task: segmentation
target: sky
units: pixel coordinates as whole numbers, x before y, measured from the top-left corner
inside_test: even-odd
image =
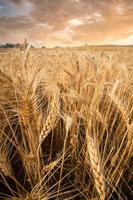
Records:
[[[24,38],[27,38],[30,43],[34,45],[42,45],[47,47],[62,46],[75,46],[88,44],[89,45],[113,44],[124,45],[133,44],[133,0],[0,0],[0,44],[9,42],[14,43],[19,43],[24,41]]]

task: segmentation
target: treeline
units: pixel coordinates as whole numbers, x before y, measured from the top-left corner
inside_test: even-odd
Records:
[[[15,44],[11,43],[5,43],[7,44],[2,44],[1,43],[0,48],[19,48],[20,46],[20,44],[18,43]],[[35,47],[31,45],[31,48],[33,48]]]
[[[0,45],[0,48],[18,48],[19,46],[18,42],[17,44],[7,43],[5,44]]]

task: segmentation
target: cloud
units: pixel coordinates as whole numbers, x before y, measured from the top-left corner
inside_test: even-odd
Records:
[[[69,24],[72,26],[79,26],[84,24],[84,22],[82,20],[78,19],[74,18],[76,19],[72,19],[68,21],[68,25]]]
[[[102,18],[102,14],[99,12],[95,12],[94,15],[96,18]]]
[[[73,43],[73,45],[77,43],[79,44],[81,41],[94,43],[98,43],[106,41],[112,41],[119,40],[119,36],[127,38],[133,30],[133,20],[132,22],[133,14],[132,10],[133,8],[133,0],[110,0],[110,3],[108,5],[106,0],[99,0],[101,1],[93,0],[43,0],[0,0],[0,43],[9,41],[13,40],[17,42],[21,40],[25,37],[29,38],[30,41],[35,42],[39,40],[46,44],[55,44],[59,43],[59,45],[68,44]]]
[[[86,15],[79,18],[75,18],[68,21],[67,23],[72,27],[76,27],[84,25],[93,24],[93,23],[103,21],[104,19],[101,13],[99,12],[95,12],[97,13],[93,13],[90,15]]]
[[[4,8],[4,6],[0,5],[0,10],[1,12]]]
[[[0,16],[13,17],[20,16],[24,15],[23,16],[29,15],[32,10],[33,6],[32,3],[28,2],[21,2],[21,4],[19,5],[15,3],[15,4],[10,2],[7,4],[6,4],[2,1],[1,5],[0,6]]]
[[[16,4],[20,4],[24,2],[23,0],[9,0],[9,2],[12,2]]]
[[[124,15],[126,11],[124,7],[122,5],[118,5],[116,8],[116,10],[118,13],[118,15]]]
[[[42,28],[46,30],[52,30],[54,28],[51,26],[46,22],[42,23],[43,22],[39,23],[38,22],[38,27],[42,29]]]

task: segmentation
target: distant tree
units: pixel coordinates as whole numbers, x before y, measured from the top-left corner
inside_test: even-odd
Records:
[[[30,47],[31,48],[35,48],[32,44]]]
[[[16,48],[19,48],[20,46],[19,42],[18,44],[17,42],[15,45]]]
[[[14,48],[16,45],[15,44],[7,43],[5,45],[1,45],[1,48]]]

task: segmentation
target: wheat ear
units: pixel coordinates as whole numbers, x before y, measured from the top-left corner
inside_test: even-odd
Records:
[[[87,154],[89,154],[90,159],[90,163],[93,175],[94,180],[95,182],[95,186],[100,196],[100,200],[105,200],[105,181],[101,165],[101,161],[99,155],[96,141],[90,136],[89,135],[88,133],[87,135]]]
[[[54,98],[54,100],[52,102],[51,109],[45,122],[42,129],[39,139],[39,143],[43,143],[42,142],[48,135],[52,129],[55,125],[57,121],[57,116],[59,108],[59,103],[58,98]]]
[[[55,97],[52,102],[51,109],[47,118],[46,119],[46,120],[41,131],[41,133],[39,137],[39,144],[37,149],[37,153],[38,169],[39,178],[41,181],[41,173],[40,175],[41,164],[39,154],[43,154],[42,153],[40,148],[43,141],[48,135],[52,129],[55,125],[57,121],[57,114],[59,110],[59,98],[57,97]]]
[[[20,110],[20,116],[22,124],[25,128],[29,128],[28,127],[30,123],[31,119],[32,108],[33,109],[31,104],[27,99],[23,102],[22,103],[22,108]]]
[[[12,170],[10,161],[8,157],[8,152],[9,150],[5,143],[0,142],[0,174],[1,172],[6,176],[7,176],[11,177],[12,175]]]

